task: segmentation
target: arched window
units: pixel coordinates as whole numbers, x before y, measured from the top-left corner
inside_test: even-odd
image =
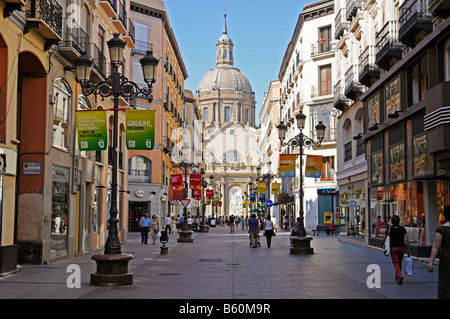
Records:
[[[152,183],[152,162],[148,158],[141,156],[135,156],[129,159],[128,172],[128,182],[147,183]]]
[[[53,146],[62,148],[67,149],[69,148],[69,138],[70,134],[69,123],[69,119],[71,107],[71,90],[69,86],[65,80],[60,78],[54,81],[54,98],[53,103],[54,117],[53,126]]]

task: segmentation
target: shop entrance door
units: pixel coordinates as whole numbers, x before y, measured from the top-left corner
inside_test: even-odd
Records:
[[[149,217],[151,217],[149,212],[150,210],[150,203],[149,201],[143,202],[132,201],[130,202],[129,203],[129,214],[128,219],[129,223],[128,227],[130,232],[139,232],[140,230],[139,220],[147,213],[149,214]]]

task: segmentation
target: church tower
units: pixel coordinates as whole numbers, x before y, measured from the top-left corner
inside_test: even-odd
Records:
[[[258,158],[257,148],[258,142],[258,136],[255,124],[255,109],[256,105],[255,94],[247,77],[238,69],[234,65],[234,44],[228,34],[227,23],[227,17],[225,13],[224,18],[223,31],[216,44],[216,66],[208,71],[202,79],[199,85],[196,96],[200,111],[203,115],[204,129],[204,160],[206,169],[204,176],[208,179],[213,176],[215,195],[223,203],[220,207],[209,205],[206,211],[207,215],[215,217],[222,215],[248,215],[249,207],[243,207],[243,196],[248,195],[250,182],[255,183]]]

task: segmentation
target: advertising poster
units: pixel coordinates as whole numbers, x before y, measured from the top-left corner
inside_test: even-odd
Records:
[[[266,183],[257,183],[257,194],[266,194],[266,187],[267,187]]]
[[[107,130],[106,111],[77,111],[76,114],[77,124],[78,140],[78,144],[80,151],[89,151],[106,150],[107,146]]]
[[[126,109],[126,144],[128,150],[153,150],[155,142],[155,110],[142,110]]]
[[[280,177],[295,177],[295,167],[296,163],[297,155],[289,154],[280,154],[280,162],[279,167]]]
[[[214,190],[206,190],[206,199],[210,200],[213,199],[214,194]]]
[[[274,195],[278,195],[280,194],[281,184],[282,183],[272,183],[272,187],[271,194]]]
[[[305,167],[305,177],[320,178],[321,174],[322,166],[323,156],[309,155],[307,155]]]
[[[175,175],[171,175],[171,189],[175,191],[178,190],[183,190],[183,174],[173,174]]]
[[[202,188],[201,181],[201,174],[190,174],[190,189],[199,190],[203,189]]]

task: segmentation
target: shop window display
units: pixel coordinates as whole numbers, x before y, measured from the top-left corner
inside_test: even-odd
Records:
[[[52,196],[52,216],[51,225],[52,229],[51,234],[51,249],[55,251],[67,249],[67,237],[68,215],[68,203],[69,185],[68,181],[69,171],[67,168],[58,167],[54,166],[53,169]]]

